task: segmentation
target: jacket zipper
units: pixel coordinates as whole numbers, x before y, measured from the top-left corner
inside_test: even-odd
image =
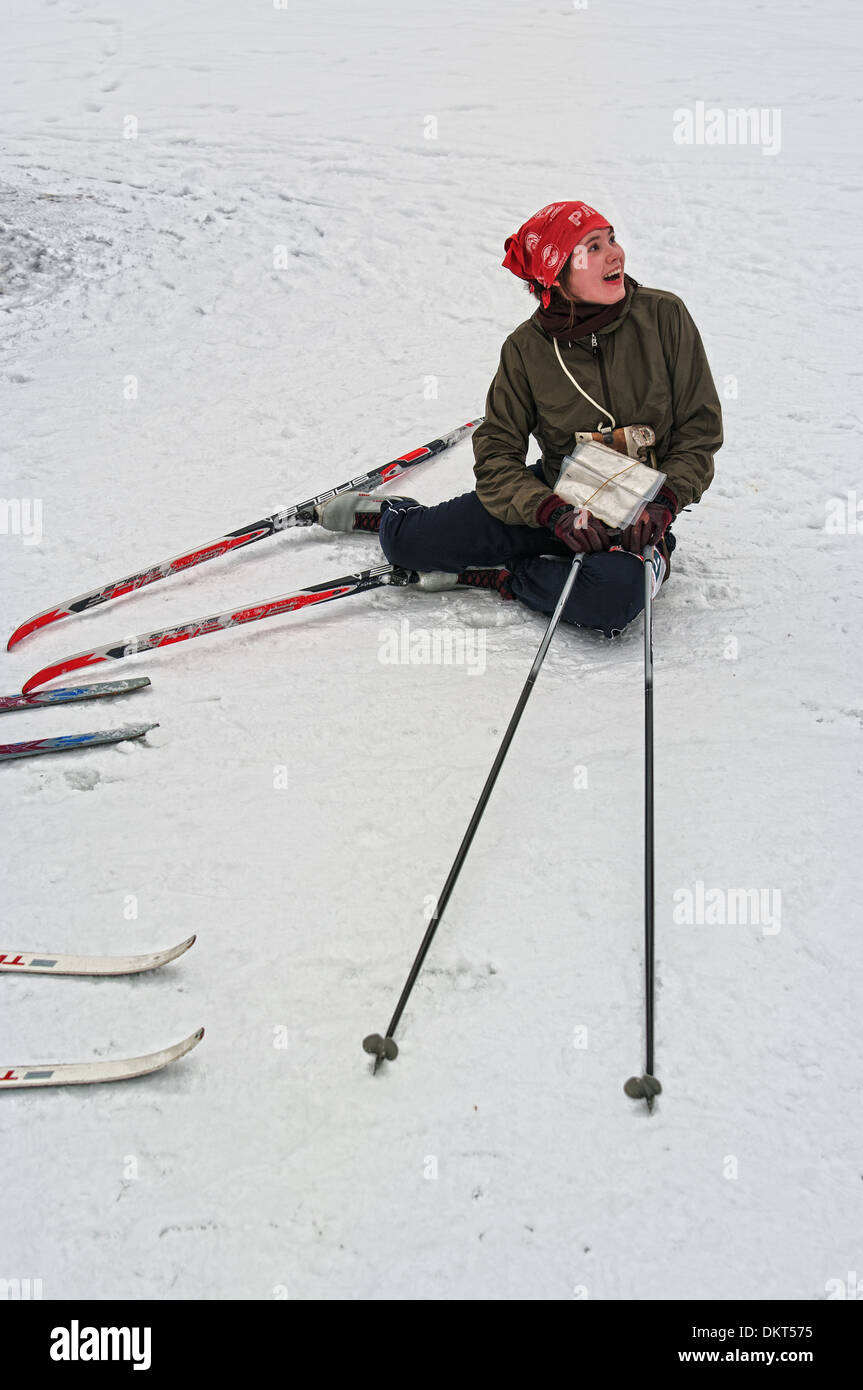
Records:
[[[596,334],[592,332],[591,339],[593,359],[598,362],[603,389],[606,408],[612,416],[616,416],[611,398],[604,360]],[[607,423],[604,427],[600,425],[600,429],[608,429]]]

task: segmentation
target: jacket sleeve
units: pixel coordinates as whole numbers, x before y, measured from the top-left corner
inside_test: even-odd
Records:
[[[667,474],[668,483],[677,498],[679,509],[699,500],[714,477],[713,455],[723,444],[721,408],[701,338],[694,322],[682,302],[675,298],[663,305],[664,313],[660,320],[660,333],[672,388],[673,422],[669,445],[664,458],[658,460],[660,468]]]
[[[550,489],[527,469],[526,461],[530,437],[537,423],[536,405],[518,348],[508,338],[503,345],[498,369],[487,394],[484,422],[474,431],[472,439],[475,461],[476,492],[481,503],[490,514],[506,524],[538,526],[535,514],[539,504],[550,495]]]

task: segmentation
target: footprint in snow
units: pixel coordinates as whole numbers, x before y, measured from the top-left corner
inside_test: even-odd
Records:
[[[94,769],[67,770],[64,775],[67,784],[72,790],[87,791],[93,790],[101,779],[100,773]]]

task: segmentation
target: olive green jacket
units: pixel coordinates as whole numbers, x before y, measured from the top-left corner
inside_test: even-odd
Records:
[[[700,335],[683,302],[676,295],[630,282],[619,318],[585,339],[557,343],[566,368],[596,405],[585,399],[564,372],[555,353],[554,341],[532,316],[509,335],[503,344],[499,367],[488,392],[484,421],[473,434],[477,496],[490,514],[508,524],[537,525],[536,510],[554,488],[564,456],[572,450],[575,431],[647,423],[656,433],[655,460],[677,497],[679,508],[698,501],[714,476],[713,456],[723,443],[720,405]],[[529,472],[526,465],[531,433],[540,444],[546,486]]]

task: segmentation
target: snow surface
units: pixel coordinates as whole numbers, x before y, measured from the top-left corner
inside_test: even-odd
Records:
[[[540,616],[484,595],[384,591],[97,670],[93,678],[149,673],[153,688],[113,703],[10,716],[3,741],[154,719],[147,742],[4,767],[4,948],[138,954],[199,934],[188,956],[150,977],[96,981],[3,976],[0,1048],[15,1064],[136,1055],[207,1027],[196,1052],[158,1076],[121,1085],[4,1095],[0,1108],[5,1204],[0,1278],[42,1278],[44,1298],[825,1299],[861,1265],[860,1045],[860,561],[863,533],[826,530],[827,499],[860,489],[859,192],[857,11],[833,3],[508,3],[195,0],[5,0],[0,85],[1,495],[43,502],[41,541],[2,534],[4,632],[38,609],[331,486],[481,413],[503,337],[532,311],[525,289],[500,268],[503,239],[539,206],[580,196],[612,217],[636,279],[680,293],[701,329],[724,404],[727,439],[706,499],[680,519],[673,577],[656,606],[658,1071],[665,1091],[652,1117],[622,1094],[622,1081],[643,1068],[641,853],[642,624],[613,643],[569,628],[557,635],[398,1036],[401,1057],[371,1080],[361,1038],[385,1028],[545,627]],[[8,693],[45,662],[97,643],[287,591],[381,561],[375,539],[297,530],[34,636],[4,658]],[[782,111],[782,149],[674,144],[672,112],[696,104]],[[674,922],[675,892],[708,888],[780,891],[782,928]],[[383,640],[402,623],[484,643],[485,667],[381,663]],[[392,488],[435,502],[474,485],[467,442]]]

